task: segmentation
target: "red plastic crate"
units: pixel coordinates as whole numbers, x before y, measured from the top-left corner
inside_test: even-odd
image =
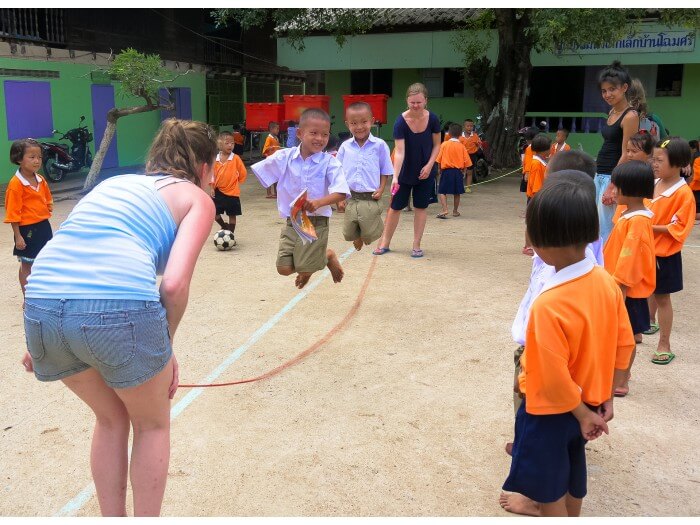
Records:
[[[344,109],[345,111],[349,105],[356,102],[367,102],[371,107],[375,123],[387,124],[387,103],[389,96],[384,94],[367,94],[365,95],[343,95]]]
[[[246,130],[251,131],[267,131],[270,121],[278,122],[282,131],[287,129],[284,115],[285,109],[285,105],[281,103],[245,103],[246,117]]]
[[[329,113],[330,96],[324,95],[284,95],[284,116],[285,120],[292,120],[298,123],[301,113],[305,110],[311,108],[319,108]]]

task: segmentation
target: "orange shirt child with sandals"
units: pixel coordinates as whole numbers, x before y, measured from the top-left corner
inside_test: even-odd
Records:
[[[37,173],[42,164],[42,149],[39,143],[33,139],[21,139],[13,142],[10,149],[10,161],[18,165],[18,169],[8,184],[5,195],[5,222],[11,225],[14,237],[14,254],[20,262],[19,279],[23,294],[35,259],[39,252],[52,237],[52,229],[49,221],[53,208],[53,198],[45,179]]]
[[[438,192],[442,211],[436,218],[447,219],[448,214],[447,195],[451,194],[454,198],[453,211],[452,215],[456,217],[460,216],[459,207],[461,193],[465,193],[464,179],[466,170],[472,166],[472,162],[467,150],[458,138],[462,127],[458,124],[451,124],[449,130],[450,135],[456,138],[451,138],[447,141],[442,143],[436,160],[439,167],[440,177]]]
[[[263,157],[268,158],[276,152],[281,149],[279,139],[280,127],[278,122],[269,122],[268,129],[269,132],[262,149],[262,153]],[[277,184],[275,183],[267,188],[267,193],[266,198],[277,198]]]

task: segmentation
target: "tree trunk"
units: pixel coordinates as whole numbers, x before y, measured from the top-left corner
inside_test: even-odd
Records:
[[[475,97],[485,119],[486,133],[493,156],[493,166],[497,168],[507,168],[519,165],[520,159],[517,149],[519,138],[516,131],[523,125],[527,99],[527,89],[532,68],[530,56],[533,46],[532,38],[527,35],[526,31],[531,24],[529,9],[495,9],[496,23],[498,34],[498,59],[495,67],[484,68],[483,62],[470,64],[468,76],[480,75],[483,83],[475,91]]]
[[[171,110],[175,108],[173,104],[163,106],[151,104],[142,106],[138,106],[126,108],[113,108],[107,112],[107,126],[99,147],[94,159],[83,187],[83,193],[90,191],[96,184],[98,176],[102,166],[103,161],[115,133],[118,119],[124,116],[151,111],[158,109]]]

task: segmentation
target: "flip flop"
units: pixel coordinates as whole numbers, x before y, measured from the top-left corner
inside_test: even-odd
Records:
[[[616,388],[614,391],[614,396],[617,397],[625,397],[629,392],[629,388],[619,387],[621,388]]]
[[[650,323],[650,327],[648,330],[641,332],[645,335],[652,335],[658,332],[660,328],[659,327],[658,323]]]
[[[454,217],[458,217],[461,216],[461,213],[459,212],[455,212],[451,215]]]
[[[651,359],[651,362],[655,364],[661,365],[665,365],[669,363],[675,358],[675,354],[674,354],[670,352],[665,352],[657,353],[659,352],[654,352],[655,357]],[[668,356],[668,358],[666,359],[658,359],[659,356]]]
[[[386,253],[391,251],[390,248],[387,247],[383,248],[378,248],[372,251],[373,255],[383,255]]]
[[[420,258],[424,256],[424,253],[422,249],[414,250],[416,249],[412,250],[411,257],[414,258]]]
[[[447,219],[447,217],[448,213],[441,213],[436,216],[436,217],[440,219]]]

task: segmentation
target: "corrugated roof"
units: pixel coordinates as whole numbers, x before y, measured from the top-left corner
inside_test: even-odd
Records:
[[[374,24],[375,27],[398,26],[428,25],[441,24],[452,24],[472,17],[480,11],[480,9],[466,8],[424,8],[420,9],[408,8],[385,8],[377,10],[381,12],[377,20]]]

